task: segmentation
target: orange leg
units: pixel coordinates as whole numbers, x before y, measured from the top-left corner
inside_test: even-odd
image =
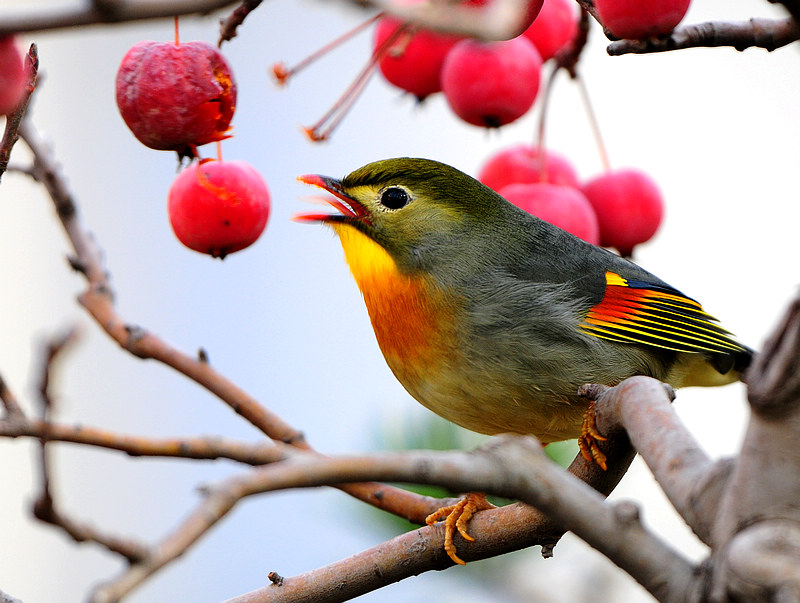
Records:
[[[457,564],[465,565],[464,561],[457,556],[453,540],[456,529],[463,538],[471,542],[476,540],[467,533],[467,524],[474,514],[478,511],[494,508],[492,504],[487,501],[484,494],[475,492],[466,494],[457,504],[441,508],[428,516],[425,521],[430,526],[445,517],[445,541],[444,548],[450,558]]]
[[[607,469],[605,454],[599,448],[597,442],[607,440],[597,430],[596,424],[595,407],[595,401],[591,400],[583,418],[580,435],[578,439],[579,448],[582,455],[589,462],[595,461],[603,470]]]

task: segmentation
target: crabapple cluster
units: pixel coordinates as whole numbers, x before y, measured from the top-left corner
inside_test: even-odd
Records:
[[[177,151],[180,156],[197,157],[196,147],[228,138],[236,104],[237,89],[230,66],[216,48],[202,41],[182,43],[143,41],[134,45],[123,58],[116,77],[116,99],[122,118],[139,141],[152,149]],[[249,246],[257,240],[265,228],[270,209],[270,196],[264,180],[253,167],[241,161],[202,160],[191,164],[178,175],[169,192],[167,209],[171,226],[178,239],[188,248],[220,258]]]
[[[663,201],[660,191],[652,179],[640,170],[630,169],[610,170],[581,184],[574,168],[565,157],[552,151],[521,144],[501,151],[488,159],[479,172],[478,179],[517,206],[593,244],[616,248],[622,256],[630,257],[635,246],[650,239],[658,229],[663,215]]]
[[[390,17],[384,17],[377,23],[373,45],[381,73],[388,82],[422,100],[441,91],[455,114],[470,124],[494,128],[510,123],[527,113],[535,101],[539,90],[542,64],[571,43],[577,31],[576,4],[571,0],[530,0],[525,15],[526,25],[519,36],[506,41],[484,42],[445,35],[412,27]],[[480,8],[486,1],[473,0],[466,3]]]

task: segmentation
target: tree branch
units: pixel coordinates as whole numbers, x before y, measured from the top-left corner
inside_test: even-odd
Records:
[[[797,21],[790,17],[782,19],[753,18],[745,22],[710,22],[679,27],[666,36],[639,40],[619,40],[611,43],[607,48],[608,54],[614,56],[629,54],[643,54],[702,47],[719,47],[730,46],[739,51],[752,47],[757,47],[772,51],[796,41],[800,38],[800,27]]]
[[[765,584],[775,587],[771,580],[778,574],[764,574],[757,564],[774,564],[775,568],[785,565],[786,558],[794,556],[794,571],[784,575],[783,580],[794,589],[800,584],[800,577],[797,571],[797,552],[800,548],[800,511],[796,502],[800,499],[800,483],[795,477],[800,474],[800,451],[796,445],[800,435],[800,292],[747,372],[748,390],[752,413],[739,458],[728,482],[726,492],[718,510],[715,531],[717,570],[714,583],[715,593],[745,601],[758,589],[764,590]],[[770,552],[765,556],[745,561],[744,551],[750,548]],[[748,585],[749,579],[761,572],[764,581]]]
[[[772,4],[782,4],[786,9],[799,24],[800,22],[800,1],[796,0],[767,0]]]
[[[642,528],[631,504],[611,505],[603,503],[603,496],[553,463],[542,453],[540,444],[534,438],[515,436],[499,436],[488,446],[470,453],[430,451],[356,458],[316,459],[304,463],[305,457],[254,472],[233,489],[243,496],[290,487],[311,487],[342,480],[374,479],[443,485],[456,491],[482,490],[497,495],[519,499],[538,508],[531,516],[540,518],[538,537],[557,538],[565,528],[573,531],[630,573],[656,596],[678,593],[684,596],[696,586],[690,564]],[[280,587],[272,585],[233,599],[229,603],[272,601],[338,601],[353,597],[419,572],[442,567],[441,528],[437,526],[410,533],[347,560],[295,578],[285,578]],[[492,556],[511,550],[506,539],[529,529],[530,523],[521,520],[520,513],[528,514],[520,504],[478,513],[470,526],[478,541],[469,546],[459,545],[459,555],[464,548],[472,555],[474,545],[482,547],[481,555]],[[514,517],[510,523],[501,520],[504,515]],[[491,536],[475,529],[486,527]]]
[[[674,394],[673,389],[648,377],[632,377],[614,388],[596,387],[584,388],[585,395],[597,401],[596,411],[598,427],[602,434],[625,428],[634,446],[653,473],[656,480],[678,512],[703,542],[711,545],[715,514],[709,510],[716,508],[732,468],[730,462],[713,463],[680,421],[671,404]]]
[[[44,31],[101,24],[114,24],[135,21],[148,20],[187,15],[204,15],[233,4],[235,0],[116,0],[112,1],[84,3],[74,6],[42,9],[25,14],[12,13],[0,17],[0,36],[24,32]]]
[[[372,488],[378,503],[383,503],[384,493],[394,506],[402,506],[394,488],[372,483],[342,483],[359,481],[362,474],[420,483],[440,483],[430,475],[439,476],[443,469],[427,476],[424,469],[425,461],[418,466],[419,474],[396,473],[398,467],[408,466],[407,454],[391,455],[361,459],[330,459],[311,452],[298,451],[290,460],[276,464],[278,471],[268,472],[266,467],[233,477],[205,490],[205,496],[195,510],[140,563],[130,567],[117,579],[98,587],[91,600],[95,603],[116,601],[181,555],[229,512],[244,498],[276,489],[332,485],[349,493],[351,485],[366,491]],[[318,570],[330,578],[329,572],[347,572],[336,580],[354,584],[355,596],[422,572],[452,566],[452,561],[445,555],[442,525],[437,525],[398,537],[333,568]],[[480,536],[477,543],[467,543],[458,536],[459,554],[468,560],[480,559],[542,543],[549,551],[563,533],[548,517],[526,505],[516,504],[477,514],[471,522],[471,531]],[[610,438],[605,449],[609,460],[609,470],[604,472],[578,455],[569,470],[579,479],[587,481],[605,496],[616,486],[635,455],[625,435]],[[441,500],[406,493],[417,516],[410,519],[424,525],[424,517],[443,505]],[[352,572],[363,575],[367,581],[355,584],[349,577]],[[325,588],[317,572],[308,579],[319,588]],[[380,470],[380,463],[386,457],[395,459],[391,465]],[[375,572],[375,560],[380,558],[380,572]],[[409,517],[406,507],[398,515]],[[455,483],[454,490],[466,490]],[[454,485],[444,480],[441,485]],[[457,456],[468,453],[450,453]]]
[[[264,407],[254,398],[215,370],[203,359],[192,357],[177,350],[153,334],[125,322],[115,310],[112,291],[99,249],[81,221],[71,193],[57,163],[28,120],[24,120],[20,127],[19,133],[34,154],[33,176],[46,187],[75,253],[75,258],[70,260],[73,267],[85,275],[89,288],[79,296],[79,301],[100,326],[122,347],[141,359],[155,359],[185,375],[210,391],[270,438],[302,448],[308,448],[302,433],[287,424],[279,417]]]
[[[0,399],[6,412],[6,416],[0,423],[0,425],[17,421],[25,418],[25,414],[12,391],[8,387],[4,379],[0,375]]]
[[[261,4],[262,0],[241,0],[241,2],[227,18],[221,20],[220,35],[218,41],[218,46],[221,47],[223,42],[232,40],[237,34],[238,27],[243,23],[247,16]]]
[[[27,112],[29,102],[38,81],[38,49],[35,43],[30,45],[29,50],[24,59],[25,68],[28,78],[25,90],[15,111],[7,116],[3,136],[0,142],[0,180],[8,168],[11,152],[19,137],[18,130],[21,123]]]
[[[40,460],[41,480],[40,493],[32,506],[33,515],[38,519],[61,529],[76,542],[92,541],[115,553],[122,555],[131,562],[139,561],[146,554],[146,547],[132,539],[125,539],[104,533],[87,524],[78,522],[58,510],[52,492],[51,463],[48,455],[50,438],[48,416],[54,410],[55,402],[51,388],[52,376],[57,360],[63,352],[76,338],[75,331],[71,330],[62,336],[52,341],[47,347],[40,379],[39,393],[41,399],[43,428],[39,434],[40,446]]]
[[[14,438],[21,437],[46,438],[50,442],[65,442],[123,452],[132,457],[168,457],[207,460],[227,459],[250,465],[262,465],[285,459],[291,450],[284,445],[267,442],[251,444],[214,436],[204,437],[170,438],[158,439],[119,433],[93,427],[80,425],[73,426],[30,419],[22,416],[0,420],[0,437]]]

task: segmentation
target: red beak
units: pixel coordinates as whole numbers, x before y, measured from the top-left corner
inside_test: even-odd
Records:
[[[346,194],[343,190],[341,181],[336,179],[320,175],[310,174],[296,177],[298,181],[321,188],[332,194],[334,198],[323,199],[339,211],[343,215],[317,214],[296,214],[292,220],[303,222],[325,222],[357,219],[362,220],[367,219],[369,215],[361,203]]]

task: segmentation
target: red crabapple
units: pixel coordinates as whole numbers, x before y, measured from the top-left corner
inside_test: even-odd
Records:
[[[521,35],[531,24],[537,17],[542,9],[544,0],[526,0],[524,13],[522,12],[521,18],[514,29],[508,39]],[[468,6],[479,7],[486,6],[490,8],[493,0],[463,0],[463,4]]]
[[[0,115],[8,114],[14,111],[22,98],[26,85],[26,73],[23,59],[18,47],[14,36],[10,35],[0,38]]]
[[[246,248],[257,240],[265,228],[270,213],[270,196],[263,178],[252,166],[242,161],[206,161],[193,164],[181,172],[172,184],[168,196],[168,213],[171,226],[178,239],[190,249],[222,259],[228,254]]]
[[[565,157],[555,152],[526,144],[519,144],[500,151],[488,159],[478,173],[478,178],[482,183],[496,191],[509,184],[516,183],[523,183],[546,182],[579,188],[580,184],[575,169]]]
[[[571,187],[542,182],[543,183],[515,184],[507,185],[500,190],[499,194],[518,207],[595,245],[599,244],[600,238],[597,218],[588,200],[579,190]]]
[[[123,58],[116,78],[116,99],[122,117],[137,139],[150,148],[161,150],[174,150],[185,155],[188,148],[227,138],[236,103],[236,87],[229,65],[215,47],[200,41],[177,44],[169,42],[142,41],[134,45]]]
[[[412,28],[400,34],[388,48],[384,49],[379,62],[380,71],[386,80],[393,85],[414,95],[421,101],[431,94],[441,91],[441,69],[447,53],[461,38],[442,34],[423,29]],[[401,21],[390,17],[384,17],[377,22],[373,46],[375,51],[380,51],[388,39],[403,25]]]
[[[545,0],[538,16],[523,34],[534,43],[541,56],[542,60],[546,61],[571,42],[578,32],[578,17],[574,0]]]
[[[595,0],[594,4],[603,25],[613,34],[619,38],[636,39],[656,36],[669,33],[678,25],[685,15],[690,4],[690,0]]]
[[[662,196],[655,182],[641,171],[632,169],[622,169],[607,172],[587,182],[583,187],[583,191],[596,213],[600,229],[600,239],[603,246],[614,247],[625,257],[631,257],[634,246],[650,239],[656,232],[662,219],[664,206]]]
[[[442,72],[442,85],[444,93],[452,110],[465,121],[474,125],[489,127],[499,127],[515,120],[527,112],[535,100],[540,85],[541,58],[533,44],[524,35],[507,41],[483,43],[468,38],[459,42],[450,50],[445,60]]]

